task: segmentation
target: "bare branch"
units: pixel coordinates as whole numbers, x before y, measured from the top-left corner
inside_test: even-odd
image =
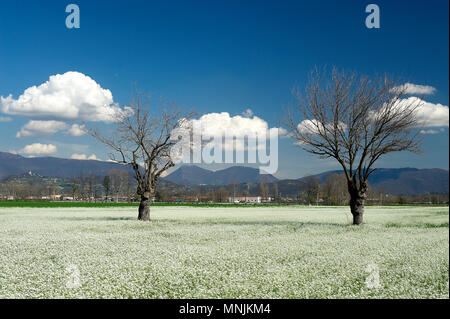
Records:
[[[174,162],[170,155],[170,150],[174,146],[176,141],[172,139],[173,132],[185,121],[193,117],[194,112],[185,112],[181,109],[173,104],[169,105],[165,104],[154,110],[148,109],[149,99],[141,93],[137,92],[135,97],[126,114],[120,114],[115,121],[115,126],[112,134],[104,134],[96,129],[88,129],[88,132],[99,141],[107,146],[114,152],[110,154],[110,159],[118,163],[129,165],[133,168],[138,186],[137,191],[138,195],[145,197],[151,196],[155,193],[158,179],[165,171],[174,166]]]
[[[375,170],[374,165],[379,158],[388,153],[403,151],[420,152],[421,141],[418,134],[420,127],[417,117],[417,110],[420,106],[420,99],[411,102],[405,98],[405,89],[387,77],[378,77],[373,79],[353,73],[340,72],[334,67],[330,74],[316,70],[312,72],[304,94],[299,94],[300,90],[295,91],[298,102],[296,107],[289,110],[287,125],[293,138],[298,140],[298,144],[309,153],[317,155],[323,158],[335,158],[341,165],[348,182],[349,188],[363,194],[367,188],[367,179]],[[330,81],[324,81],[328,74]]]

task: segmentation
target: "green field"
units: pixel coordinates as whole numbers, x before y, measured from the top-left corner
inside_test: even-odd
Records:
[[[449,207],[367,207],[366,212],[366,225],[352,226],[348,207],[304,207],[298,206],[229,208],[219,207],[157,206],[152,208],[152,222],[137,222],[137,207],[58,208],[0,207],[0,298],[449,298]]]

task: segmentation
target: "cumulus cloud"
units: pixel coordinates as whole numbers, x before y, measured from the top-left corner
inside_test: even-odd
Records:
[[[12,120],[12,118],[10,117],[4,117],[0,116],[0,122],[11,122]]]
[[[438,103],[436,104],[424,101],[416,97],[410,97],[407,99],[405,99],[399,102],[399,107],[403,103],[418,105],[417,114],[418,120],[420,124],[426,127],[438,127],[449,126],[449,107]]]
[[[226,131],[227,131],[237,137],[243,137],[249,134],[262,131],[265,131],[269,129],[268,123],[264,120],[255,116],[251,118],[238,115],[232,117],[228,112],[224,112],[220,113],[211,113],[203,115],[198,119],[194,119],[192,123],[198,124],[203,135],[215,136],[214,135],[224,136]]]
[[[100,121],[107,122],[113,122],[116,116],[130,110],[126,107],[123,109],[114,103],[112,94],[110,90],[104,89],[90,77],[78,72],[65,72],[67,73],[54,75],[50,76],[49,80],[37,86],[28,87],[16,100],[10,95],[6,97],[0,96],[0,108],[2,112],[6,114],[23,116],[31,118],[47,118],[69,120]]]
[[[401,100],[394,106],[397,107],[401,110],[402,107],[409,105],[418,105],[416,115],[420,126],[427,127],[449,127],[449,107],[441,104],[436,104],[424,101],[416,97],[409,97],[409,98]],[[322,125],[317,120],[313,119],[314,120],[304,120],[298,124],[297,129],[299,133],[306,134],[317,134],[317,126]],[[420,134],[436,134],[443,131],[443,129],[438,130],[421,130]],[[295,142],[294,145],[302,145],[302,142]],[[342,123],[342,129],[346,129],[346,125]]]
[[[436,90],[434,87],[425,85],[419,85],[410,83],[406,83],[402,85],[394,88],[393,87],[393,91],[402,91],[406,94],[407,94],[414,95],[412,94],[427,95],[433,94]]]
[[[71,159],[82,160],[99,160],[96,156],[95,154],[88,156],[85,154],[76,154],[76,153],[71,155]]]
[[[171,155],[176,161],[188,155],[189,149],[202,152],[203,160],[208,151],[214,149],[214,156],[221,157],[221,150],[226,152],[225,157],[235,152],[239,152],[240,156],[247,151],[266,150],[266,144],[269,139],[271,148],[273,139],[286,132],[284,129],[275,128],[270,128],[266,121],[255,116],[251,118],[244,117],[240,115],[232,116],[227,112],[221,113],[209,113],[202,116],[198,119],[193,119],[184,123],[181,127],[171,133],[173,139],[179,139],[177,146],[172,151]],[[194,162],[201,159],[193,158]]]
[[[50,120],[48,121],[32,120],[25,124],[21,129],[16,135],[17,138],[30,137],[35,137],[42,136],[51,135],[57,132],[57,131],[66,129],[67,125],[66,123],[59,121]]]
[[[68,131],[69,134],[73,136],[81,136],[85,134],[86,134],[86,129],[85,125],[73,124],[72,125]]]
[[[226,112],[205,114],[198,119],[194,119],[187,121],[179,128],[171,132],[171,138],[178,141],[174,148],[171,149],[170,155],[175,162],[214,163],[245,163],[245,155],[247,155],[247,163],[257,163],[268,164],[268,166],[260,166],[260,173],[264,174],[268,173],[272,174],[276,172],[278,167],[278,138],[280,134],[284,134],[285,130],[274,127],[271,129],[266,121],[255,116],[250,118],[239,115],[233,116]],[[269,146],[266,144],[269,140]]]
[[[51,144],[47,144],[33,143],[34,144],[27,145],[22,149],[14,153],[17,153],[27,155],[44,155],[53,154],[57,152],[57,149],[55,145]]]
[[[285,130],[276,128],[270,128],[266,121],[256,116],[251,118],[240,116],[241,115],[232,116],[227,112],[223,112],[219,113],[209,113],[202,116],[198,119],[193,119],[186,123],[185,128],[189,127],[189,129],[193,128],[194,134],[195,136],[199,136],[206,140],[209,138],[230,136],[235,137],[236,149],[245,148],[245,139],[249,137],[259,136],[261,140],[266,140],[272,130],[278,130],[278,134],[284,134]],[[187,133],[182,129],[172,134],[174,135],[182,135]],[[234,146],[224,144],[224,147],[232,147]]]

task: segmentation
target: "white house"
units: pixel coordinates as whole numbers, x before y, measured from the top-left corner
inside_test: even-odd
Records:
[[[246,196],[237,196],[229,197],[229,203],[261,203],[262,198],[260,197],[262,196],[252,196],[248,195]]]

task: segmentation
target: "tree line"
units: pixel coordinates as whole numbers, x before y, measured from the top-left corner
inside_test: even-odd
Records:
[[[108,174],[104,176],[98,176],[91,172],[87,174],[82,173],[70,179],[53,178],[47,177],[31,178],[27,176],[21,177],[16,177],[0,183],[0,195],[6,199],[10,198],[17,199],[38,199],[59,200],[66,199],[78,201],[134,201],[136,185],[129,171],[121,169],[115,169],[108,170]]]
[[[304,178],[302,182],[296,185],[294,189],[285,194],[279,182],[269,183],[265,182],[244,184],[232,183],[224,186],[214,185],[185,186],[165,183],[158,188],[152,201],[161,202],[189,202],[212,203],[228,203],[230,198],[242,196],[260,196],[266,202],[283,204],[288,203],[294,204],[311,205],[343,206],[348,204],[350,199],[346,187],[346,177],[342,174],[331,174],[323,181],[313,176]],[[128,170],[111,169],[106,176],[97,176],[92,173],[79,175],[61,182],[59,178],[46,178],[42,181],[13,179],[0,183],[0,199],[6,199],[10,198],[25,200],[35,199],[46,200],[68,200],[94,202],[104,201],[113,202],[132,202],[139,201],[139,197],[136,191],[136,183]],[[373,205],[396,204],[441,204],[448,203],[448,194],[437,194],[395,195],[389,194],[382,189],[377,190],[368,185],[367,198],[367,203]]]

